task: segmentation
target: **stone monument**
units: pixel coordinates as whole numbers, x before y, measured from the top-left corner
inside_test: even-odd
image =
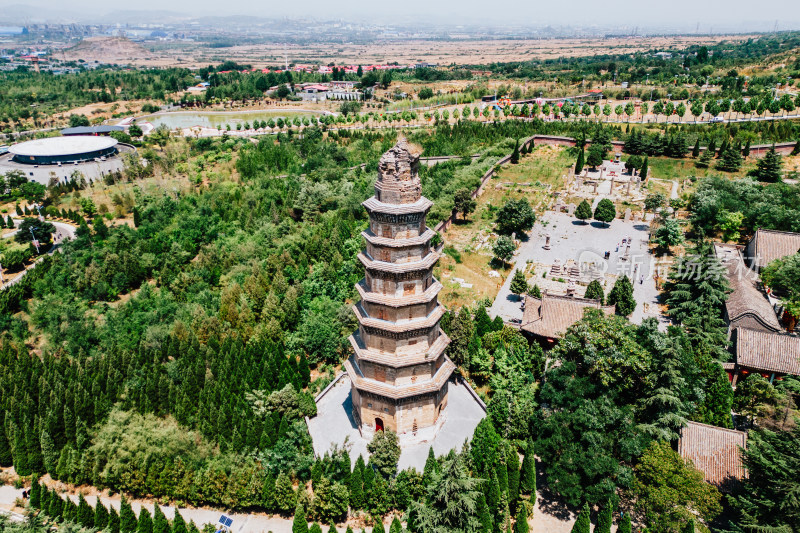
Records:
[[[362,233],[367,247],[358,257],[365,269],[365,277],[356,286],[362,300],[353,307],[360,326],[349,339],[355,353],[344,363],[351,382],[352,415],[363,437],[370,438],[375,431],[390,430],[398,433],[401,443],[432,438],[444,422],[448,400],[448,381],[455,367],[444,352],[450,341],[438,324],[445,311],[436,297],[443,286],[433,277],[433,269],[440,256],[430,245],[435,232],[426,226],[426,215],[434,203],[421,195],[421,185],[418,173],[419,151],[401,137],[395,146],[385,153],[380,160],[374,196],[362,203],[369,215],[369,228]]]

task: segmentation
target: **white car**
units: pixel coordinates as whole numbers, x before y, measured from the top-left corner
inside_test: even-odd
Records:
[[[720,117],[712,117],[709,121],[709,123],[722,123],[724,122],[724,118]]]

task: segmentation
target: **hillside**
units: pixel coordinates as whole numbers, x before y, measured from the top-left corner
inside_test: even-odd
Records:
[[[97,37],[84,39],[73,47],[64,50],[64,60],[83,60],[87,62],[112,63],[122,63],[138,61],[152,58],[156,55],[137,44],[124,37]]]

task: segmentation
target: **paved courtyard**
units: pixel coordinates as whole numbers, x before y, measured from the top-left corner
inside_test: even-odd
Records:
[[[601,272],[619,275],[626,274],[632,279],[635,268],[634,293],[637,305],[630,319],[633,323],[640,323],[645,317],[656,316],[665,328],[667,321],[658,312],[658,294],[655,281],[655,259],[649,252],[647,244],[649,226],[647,222],[624,221],[616,218],[608,227],[598,222],[583,223],[566,213],[547,212],[534,226],[527,241],[522,242],[513,261],[515,268],[523,269],[528,261],[550,265],[558,259],[563,266],[571,259],[579,263],[596,262]],[[518,297],[510,292],[511,276],[509,274],[490,310],[490,317],[501,316],[505,321],[522,320],[522,311]],[[625,248],[619,244],[626,237],[631,237],[630,260],[622,260]],[[546,234],[550,235],[550,250],[544,250]],[[608,260],[603,259],[605,251],[611,252]],[[606,295],[612,286],[606,286]]]
[[[399,463],[399,470],[412,467],[422,472],[431,445],[437,456],[446,454],[452,449],[460,449],[466,440],[471,439],[476,426],[486,414],[483,407],[467,389],[467,385],[450,380],[446,420],[437,435],[433,440],[402,447]],[[316,455],[322,455],[334,445],[341,447],[347,443],[351,460],[354,464],[360,454],[368,462],[367,440],[361,437],[351,414],[352,407],[350,394],[351,384],[348,376],[344,376],[323,396],[317,402],[317,415],[307,421]]]

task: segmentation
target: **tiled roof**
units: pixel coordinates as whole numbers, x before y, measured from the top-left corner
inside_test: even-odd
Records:
[[[615,306],[601,306],[599,300],[562,296],[551,295],[544,293],[541,299],[526,297],[521,329],[538,336],[550,338],[560,338],[571,325],[583,318],[584,311],[588,308],[601,309],[607,316],[615,313]]]
[[[740,327],[735,330],[735,342],[736,364],[758,371],[775,372],[794,375],[800,375],[800,338],[791,335],[765,332]]]
[[[773,261],[797,253],[800,249],[800,233],[796,233],[762,229],[758,229],[753,237],[747,247],[749,256],[754,265],[759,268],[763,268]]]
[[[740,448],[746,448],[747,433],[694,422],[688,422],[686,427],[682,428],[678,446],[678,453],[685,459],[691,460],[695,467],[703,474],[706,481],[717,486],[721,490],[730,491],[746,474],[741,458]]]
[[[727,277],[732,290],[725,303],[728,321],[734,328],[737,321],[744,321],[754,329],[776,332],[781,330],[776,314],[766,297],[757,286],[758,275],[748,268],[745,264],[741,252],[735,247],[728,245],[715,244],[716,255],[722,262],[727,271]]]

